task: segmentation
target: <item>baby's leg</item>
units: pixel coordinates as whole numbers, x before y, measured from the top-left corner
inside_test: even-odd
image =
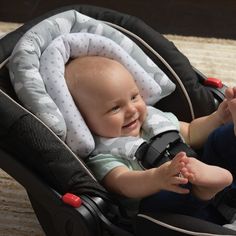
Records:
[[[218,166],[208,165],[194,158],[189,157],[184,168],[181,171],[184,177],[188,178],[190,183],[192,183],[193,187],[192,188],[192,193],[199,198],[203,200],[209,200],[213,198],[217,193],[232,183],[233,178],[230,172],[227,170]]]
[[[236,87],[232,87],[234,88],[227,88],[225,92],[225,97],[227,98],[228,102],[228,106],[231,113],[234,125],[234,132],[236,136]]]

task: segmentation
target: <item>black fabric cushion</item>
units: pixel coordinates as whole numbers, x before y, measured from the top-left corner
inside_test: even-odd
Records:
[[[107,199],[107,193],[103,187],[89,175],[82,162],[77,159],[62,143],[62,142],[39,121],[29,113],[19,107],[5,96],[0,93],[0,109],[1,113],[0,118],[0,147],[5,150],[17,159],[19,160],[30,169],[35,172],[47,183],[61,194],[68,192],[74,193],[78,195],[85,194],[89,194],[93,196],[99,196]]]
[[[47,183],[60,193],[70,192],[79,195],[87,194],[104,198],[109,198],[105,189],[91,177],[83,164],[62,144],[60,140],[56,137],[40,122],[1,93],[0,96],[0,148],[5,150],[42,178]],[[9,34],[0,41],[0,59],[1,63],[9,57],[15,45],[21,36],[30,28],[39,22],[48,17],[63,11],[74,9],[84,14],[100,20],[109,21],[128,29],[142,38],[168,62],[181,79],[187,90],[193,104],[196,117],[211,113],[215,108],[212,94],[199,83],[197,75],[189,63],[188,59],[178,51],[174,45],[157,32],[148,26],[142,21],[134,17],[103,8],[91,6],[82,6],[76,5],[55,10],[41,16],[25,24],[15,31]],[[182,120],[191,121],[191,116],[186,99],[182,91],[181,86],[177,85],[177,90],[170,96],[157,104],[160,109],[172,111]],[[186,227],[186,229],[193,226],[198,230],[205,230],[209,227],[208,233],[212,229],[223,235],[226,232],[231,235],[236,235],[229,230],[213,224],[209,225],[207,222],[199,221],[193,218],[189,221],[189,217],[185,219],[166,215],[166,221],[170,225],[172,224],[177,227]],[[154,224],[149,221],[142,218],[137,218],[136,223],[136,235],[184,235],[163,226]],[[15,98],[9,83],[8,76],[6,68],[0,70],[0,86]],[[173,75],[150,51],[143,47],[145,51],[167,74],[175,83]],[[165,216],[162,215],[160,220],[165,222]]]

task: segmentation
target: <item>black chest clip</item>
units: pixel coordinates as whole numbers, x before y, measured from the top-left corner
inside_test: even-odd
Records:
[[[158,135],[152,138],[149,143],[146,142],[141,145],[136,152],[135,156],[144,168],[148,169],[153,167],[157,167],[170,160],[178,153],[182,151],[186,152],[187,156],[196,157],[197,157],[197,155],[195,151],[189,146],[186,143],[185,144],[177,131],[169,131]]]

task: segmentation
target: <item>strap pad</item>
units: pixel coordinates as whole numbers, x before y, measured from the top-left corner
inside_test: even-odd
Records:
[[[186,152],[187,156],[196,157],[197,157],[197,155],[195,151],[189,146],[185,143],[183,141],[181,137],[177,131],[169,131],[158,135],[152,138],[149,143],[146,142],[142,144],[136,152],[135,156],[139,161],[143,167],[147,169],[150,168],[159,166],[168,161],[172,159],[177,153],[182,152],[180,151]]]

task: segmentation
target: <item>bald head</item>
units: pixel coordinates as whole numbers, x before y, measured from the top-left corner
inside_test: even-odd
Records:
[[[77,58],[71,61],[66,67],[65,71],[65,75],[66,81],[70,89],[74,89],[73,88],[78,86],[78,84],[80,85],[77,89],[82,86],[87,85],[92,85],[98,81],[100,81],[104,79],[112,77],[112,75],[114,67],[121,66],[118,62],[114,61],[114,60],[103,57],[97,56],[87,56],[85,57]]]
[[[132,76],[126,68],[118,62],[114,60],[97,56],[89,56],[87,57],[83,57],[72,60],[66,67],[65,72],[65,77],[68,87],[73,98],[82,115],[91,131],[96,134],[105,137],[115,137],[123,134],[122,127],[132,120],[136,119],[139,114],[138,109],[131,109],[131,107],[144,107],[140,113],[144,114],[140,118],[145,116],[145,104],[139,94],[139,91]],[[127,107],[127,111],[131,110],[136,112],[129,112],[124,116],[123,112],[115,112],[116,108]]]
[[[124,67],[115,61],[104,57],[96,56],[87,56],[85,57],[77,58],[73,60],[66,66],[65,73],[65,78],[69,89],[71,93],[75,100],[78,100],[80,95],[85,94],[90,94],[98,91],[100,87],[110,79],[114,78],[116,72],[116,68]]]
[[[65,71],[65,77],[68,88],[75,102],[83,116],[85,116],[85,111],[90,107],[94,100],[96,100],[101,96],[105,94],[111,93],[114,88],[115,84],[119,82],[120,72],[124,71],[128,73],[126,69],[121,64],[114,60],[108,58],[97,56],[87,56],[74,59],[66,66]]]

